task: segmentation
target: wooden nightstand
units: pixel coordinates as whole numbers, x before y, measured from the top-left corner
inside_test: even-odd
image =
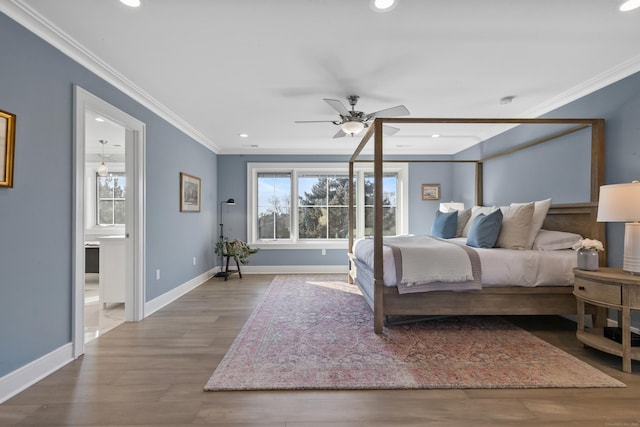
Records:
[[[577,300],[578,323],[577,330],[577,338],[581,343],[605,352],[622,357],[623,371],[631,374],[631,360],[640,360],[640,347],[631,347],[631,310],[640,310],[640,276],[635,276],[624,272],[619,268],[601,268],[597,271],[589,271],[574,269],[575,280],[574,285],[574,294]],[[622,344],[604,336],[603,328],[585,328],[585,303],[600,307],[613,309],[618,311],[618,325],[621,329]]]

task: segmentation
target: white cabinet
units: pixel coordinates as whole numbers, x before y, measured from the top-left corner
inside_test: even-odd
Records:
[[[125,236],[109,236],[100,238],[99,263],[99,292],[100,302],[104,305],[112,303],[125,303],[125,277]]]

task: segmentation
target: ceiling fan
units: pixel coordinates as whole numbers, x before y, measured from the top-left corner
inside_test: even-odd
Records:
[[[340,116],[340,120],[304,121],[297,121],[294,123],[307,123],[330,122],[341,127],[340,129],[332,138],[339,138],[348,135],[354,136],[369,126],[370,122],[377,117],[390,117],[401,116],[410,114],[408,110],[404,105],[401,105],[366,114],[361,111],[354,110],[359,98],[357,94],[346,97],[352,110],[348,110],[341,101],[333,99],[324,99],[328,104],[338,112]],[[385,125],[382,132],[386,135],[392,135],[400,130],[397,128]]]

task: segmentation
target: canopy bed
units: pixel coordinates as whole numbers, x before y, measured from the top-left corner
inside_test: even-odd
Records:
[[[374,331],[381,334],[385,320],[391,316],[438,315],[493,315],[576,314],[577,306],[573,292],[571,267],[567,268],[571,277],[567,281],[566,274],[562,280],[537,278],[531,283],[501,283],[497,286],[479,286],[457,291],[436,289],[425,292],[415,292],[401,293],[398,286],[385,279],[385,269],[390,270],[389,264],[385,267],[384,253],[390,253],[386,236],[383,240],[383,191],[382,182],[384,162],[468,162],[475,165],[475,203],[478,208],[483,205],[483,167],[491,160],[510,155],[553,140],[562,141],[563,137],[578,131],[590,132],[590,181],[589,186],[590,200],[578,203],[552,205],[544,210],[542,225],[537,226],[545,231],[560,231],[574,233],[605,242],[605,225],[596,222],[598,194],[600,185],[604,184],[604,152],[605,136],[603,119],[535,119],[395,118],[377,118],[366,133],[349,161],[350,181],[349,204],[353,207],[349,211],[349,282],[357,284],[374,313]],[[445,160],[385,159],[382,125],[393,124],[427,124],[431,123],[460,124],[524,125],[552,125],[553,131],[549,134],[476,160]],[[374,195],[374,232],[368,243],[371,250],[368,263],[358,258],[354,252],[354,194],[353,181],[355,164],[360,162],[373,163]],[[507,254],[519,252],[526,257],[536,257],[536,264],[542,256],[530,248],[525,248],[529,250],[491,249],[478,250],[482,264],[490,251],[492,257],[496,251],[503,251]],[[364,155],[364,148],[373,142],[373,155]],[[604,266],[604,256],[600,262]]]

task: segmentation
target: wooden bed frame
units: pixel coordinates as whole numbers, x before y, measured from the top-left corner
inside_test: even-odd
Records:
[[[543,286],[532,288],[517,286],[490,288],[472,292],[458,292],[442,291],[399,295],[396,288],[383,286],[382,179],[384,158],[382,125],[388,123],[444,123],[533,124],[570,125],[568,129],[535,140],[476,161],[476,205],[483,205],[483,187],[482,172],[484,162],[537,145],[585,128],[591,128],[591,167],[590,200],[586,202],[551,206],[543,225],[543,229],[574,232],[605,242],[605,224],[596,222],[599,186],[604,184],[604,152],[605,136],[603,119],[484,119],[376,118],[351,158],[349,164],[350,182],[349,201],[351,208],[349,214],[349,248],[353,248],[354,236],[354,193],[353,184],[354,164],[362,161],[371,163],[370,159],[358,160],[359,155],[373,135],[374,143],[374,267],[373,295],[368,295],[363,285],[358,282],[354,263],[350,252],[349,283],[357,283],[374,313],[374,333],[382,333],[385,317],[390,316],[433,315],[521,315],[544,314],[576,314],[577,306],[572,287]],[[606,260],[601,252],[601,265],[606,265]],[[420,160],[420,162],[442,162],[442,160]],[[444,160],[453,163],[462,161]],[[416,161],[407,158],[407,162]]]

